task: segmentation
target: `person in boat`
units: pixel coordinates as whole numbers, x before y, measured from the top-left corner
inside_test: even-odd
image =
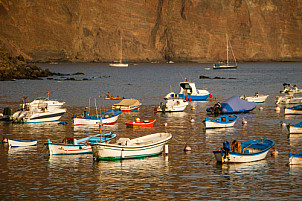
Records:
[[[107,98],[111,98],[111,94],[108,92],[106,96]]]
[[[232,143],[232,147],[231,147],[233,152],[238,153],[242,152],[241,151],[241,147],[240,143],[236,140],[235,139]]]
[[[259,93],[257,91],[255,94],[255,97],[259,97]]]
[[[228,141],[224,141],[226,142],[223,142],[223,148],[222,148],[225,152],[224,158],[225,158],[229,155],[230,145]]]

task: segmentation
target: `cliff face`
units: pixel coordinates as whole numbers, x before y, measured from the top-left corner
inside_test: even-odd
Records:
[[[162,61],[166,60],[181,61],[194,61],[211,62],[226,59],[226,34],[227,32],[236,57],[240,61],[248,61],[271,60],[283,61],[302,60],[302,1],[298,0],[175,0],[121,0],[117,1],[103,0],[64,0],[60,1],[52,0],[0,0],[0,46],[4,48],[15,55],[21,55],[25,58],[34,61],[94,61],[107,62],[119,59],[121,45],[120,41],[123,37],[123,45],[128,61]]]

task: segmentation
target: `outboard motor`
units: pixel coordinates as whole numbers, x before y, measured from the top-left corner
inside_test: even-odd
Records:
[[[212,107],[210,109],[211,114],[221,114],[222,107],[221,109],[221,105],[219,102],[217,103]]]

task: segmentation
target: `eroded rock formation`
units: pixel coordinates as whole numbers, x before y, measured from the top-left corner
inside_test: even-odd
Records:
[[[258,61],[262,60],[293,61],[302,59],[302,1],[298,0],[173,0],[121,0],[117,1],[103,0],[63,0],[59,1],[51,0],[20,0],[16,1],[5,0],[0,2],[0,45],[15,55],[21,55],[26,59],[43,62],[52,61],[71,61],[88,62],[92,61],[107,62],[119,59],[120,51],[120,38],[123,37],[123,45],[128,61],[142,62],[171,60],[176,61],[190,61],[211,62],[226,59],[226,43],[225,34],[228,33],[236,58],[240,61]]]

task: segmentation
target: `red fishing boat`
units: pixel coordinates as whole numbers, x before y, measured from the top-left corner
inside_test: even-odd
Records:
[[[140,121],[139,118],[136,118],[136,121],[132,122],[127,122],[126,125],[128,127],[136,128],[141,127],[153,127],[153,125],[156,120],[157,119],[152,120],[148,120]]]

